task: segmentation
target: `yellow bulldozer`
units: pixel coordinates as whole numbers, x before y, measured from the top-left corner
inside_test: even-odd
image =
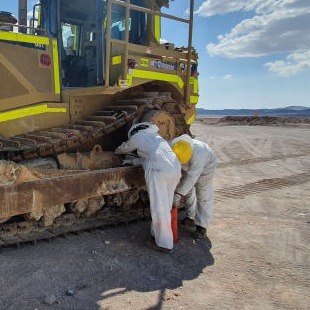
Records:
[[[198,101],[197,53],[192,46],[194,0],[189,1],[190,13],[187,19],[164,13],[160,8],[169,6],[169,0],[40,0],[33,8],[32,16],[27,22],[27,0],[19,0],[18,19],[10,12],[0,12],[0,246],[52,238],[61,234],[139,219],[149,214],[148,199],[141,166],[122,166],[122,157],[114,154],[114,148],[127,139],[128,130],[134,123],[145,121],[157,124],[161,135],[168,141],[181,134],[190,132],[190,124],[194,121],[196,113],[195,105]],[[172,43],[161,43],[161,22],[163,18],[188,25],[188,46],[177,47]]]

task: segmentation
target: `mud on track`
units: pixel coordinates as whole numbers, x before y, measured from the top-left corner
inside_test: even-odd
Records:
[[[193,131],[197,138],[209,142],[218,157],[218,166],[215,177],[215,198],[213,222],[208,232],[209,238],[195,243],[191,237],[191,233],[180,226],[180,240],[175,246],[175,253],[170,255],[155,252],[144,246],[149,234],[149,221],[141,221],[118,227],[59,238],[49,243],[42,241],[35,246],[25,245],[19,250],[12,248],[4,249],[0,255],[0,309],[79,309],[265,309],[308,309],[310,302],[310,255],[310,205],[310,128],[287,127],[207,125],[196,122],[193,126]],[[73,296],[68,296],[68,288],[74,292]]]

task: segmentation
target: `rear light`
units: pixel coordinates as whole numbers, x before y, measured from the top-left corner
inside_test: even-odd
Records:
[[[41,54],[40,57],[40,65],[46,67],[50,67],[51,63],[51,57],[47,54]]]

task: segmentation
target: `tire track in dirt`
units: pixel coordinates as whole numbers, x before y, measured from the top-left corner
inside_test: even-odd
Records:
[[[263,133],[258,137],[249,138],[246,136],[242,136],[237,133],[231,140],[224,139],[226,140],[215,141],[213,148],[218,159],[218,167],[223,167],[231,165],[259,163],[261,162],[275,160],[299,157],[307,155],[310,153],[310,146],[308,142],[302,139],[293,139],[288,136],[286,140],[279,141],[272,135]],[[290,153],[288,149],[295,150],[295,153]],[[265,158],[262,161],[261,158]]]
[[[309,182],[310,178],[310,173],[302,173],[294,175],[283,178],[276,178],[264,179],[254,182],[249,183],[242,185],[224,188],[215,191],[215,201],[220,202],[230,198],[231,199],[241,199],[248,195],[261,193],[262,192],[279,189],[285,187],[290,186],[294,186]]]
[[[239,138],[215,145],[215,152],[217,156],[220,159],[217,166],[218,169],[236,166],[244,166],[265,163],[276,160],[281,161],[289,159],[295,159],[302,163],[302,157],[306,158],[309,154],[309,147],[307,143],[290,139],[286,140],[289,144],[294,146],[295,152],[287,155],[287,150],[283,141],[278,141],[267,135],[266,136],[254,139]],[[261,193],[261,192],[273,190],[288,186],[292,186],[308,182],[310,179],[310,173],[307,172],[299,174],[291,170],[292,175],[287,177],[279,178],[266,178],[253,182],[242,185],[236,185],[223,188],[215,191],[215,201],[220,202],[228,198],[233,199],[241,199],[248,195]],[[269,154],[263,157],[261,155],[263,154]]]
[[[260,163],[277,160],[293,158],[297,158],[307,156],[310,154],[308,153],[298,153],[300,154],[283,155],[267,157],[259,158],[253,158],[241,160],[239,160],[227,162],[218,163],[217,168],[229,167],[231,166],[242,165],[246,165],[251,164]]]

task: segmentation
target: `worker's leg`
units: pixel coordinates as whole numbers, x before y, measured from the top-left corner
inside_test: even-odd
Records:
[[[195,186],[196,190],[197,204],[195,220],[195,224],[204,228],[208,227],[212,216],[213,208],[213,177],[215,170],[215,163],[204,170],[203,174],[198,179]]]
[[[165,178],[167,185],[166,190],[167,188],[167,192],[169,204],[171,207],[172,209],[174,194],[175,194],[175,190],[181,178],[181,171],[177,170],[175,171],[169,172],[166,174],[166,178]]]
[[[172,181],[170,177],[166,172],[162,173],[157,171],[147,171],[146,174],[146,181],[148,189],[150,201],[150,205],[152,220],[152,231],[155,238],[156,244],[160,247],[171,249],[173,248],[173,238],[171,226],[171,215],[170,211],[172,206],[173,193],[169,193],[174,191],[177,184],[178,180]]]
[[[188,193],[185,197],[184,203],[185,207],[185,217],[194,220],[196,212],[197,201],[196,196],[196,190],[194,186]]]

